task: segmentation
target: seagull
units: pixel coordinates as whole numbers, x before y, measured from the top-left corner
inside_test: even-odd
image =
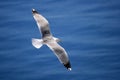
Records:
[[[42,45],[46,45],[52,50],[59,60],[67,69],[71,71],[72,70],[70,62],[67,54],[64,48],[59,45],[58,42],[60,42],[60,39],[53,37],[50,31],[49,24],[49,23],[45,17],[44,17],[40,14],[34,9],[32,9],[32,13],[35,20],[42,35],[42,39],[40,39],[32,38],[32,45],[36,48],[38,49],[41,48]]]

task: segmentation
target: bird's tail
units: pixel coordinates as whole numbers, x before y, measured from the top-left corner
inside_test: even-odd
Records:
[[[38,39],[32,38],[32,44],[35,48],[40,49],[38,48],[42,47],[43,43],[43,40],[42,39]]]

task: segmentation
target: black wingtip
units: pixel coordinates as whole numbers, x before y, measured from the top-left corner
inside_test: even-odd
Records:
[[[33,7],[32,12],[33,13],[38,13]]]
[[[64,65],[67,69],[71,71],[72,70],[70,62],[66,63],[68,64],[64,64]]]

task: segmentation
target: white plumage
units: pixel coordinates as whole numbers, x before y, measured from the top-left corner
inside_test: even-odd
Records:
[[[71,70],[71,67],[70,62],[68,58],[68,56],[66,52],[63,47],[60,46],[57,42],[61,41],[60,40],[60,39],[53,37],[51,33],[49,28],[49,24],[47,20],[34,9],[32,9],[33,16],[34,18],[37,23],[39,29],[42,35],[42,39],[37,39],[33,38],[32,41],[33,46],[37,48],[38,49],[44,44],[48,46],[55,54],[61,63],[69,70]]]

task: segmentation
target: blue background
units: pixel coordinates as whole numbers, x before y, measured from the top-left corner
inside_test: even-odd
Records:
[[[0,80],[120,80],[120,0],[0,0]],[[32,46],[31,42],[31,38],[40,38],[41,36],[39,32],[38,28],[34,19],[31,11],[33,7],[44,16],[47,18],[50,24],[51,31],[54,36],[59,38],[63,41],[58,43],[65,48],[69,56],[72,66],[72,71],[68,71],[58,60],[51,50],[46,46],[44,46],[40,49],[36,49]]]

